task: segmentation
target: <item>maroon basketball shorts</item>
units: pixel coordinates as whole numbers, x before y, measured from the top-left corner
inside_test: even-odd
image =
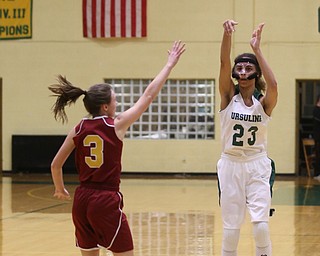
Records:
[[[94,250],[102,247],[114,252],[118,253],[133,250],[133,242],[131,232],[125,215],[122,211],[123,205],[122,193],[115,191],[103,190],[81,187],[81,186],[76,189],[72,212],[73,221],[75,226],[76,246],[83,250]]]

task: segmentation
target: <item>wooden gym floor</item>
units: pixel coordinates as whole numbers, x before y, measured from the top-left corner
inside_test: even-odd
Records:
[[[121,190],[124,195],[125,211],[133,233],[136,256],[199,255],[205,256],[220,255],[222,230],[216,176],[198,177],[158,177],[154,178],[130,177],[123,176]],[[16,174],[1,177],[1,217],[0,256],[51,256],[72,256],[80,255],[79,251],[74,245],[74,231],[70,213],[72,202],[59,201],[52,197],[53,189],[50,175],[44,174]],[[270,226],[273,251],[273,256],[293,255],[298,256],[313,256],[320,255],[320,182],[311,178],[287,176],[277,176],[274,187],[273,206],[276,210],[275,214],[270,220]],[[242,228],[239,246],[239,256],[251,256],[255,255],[250,221],[248,217]],[[66,175],[65,179],[69,192],[73,195],[77,182],[76,175]],[[112,255],[108,252],[102,251],[100,255]]]

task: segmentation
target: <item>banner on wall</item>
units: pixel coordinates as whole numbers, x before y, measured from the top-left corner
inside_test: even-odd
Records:
[[[0,40],[9,39],[17,39],[32,38],[32,0],[0,0]]]
[[[87,38],[111,38],[115,37],[120,38],[126,37],[127,38],[137,38],[146,37],[147,33],[147,0],[83,0],[83,36]]]

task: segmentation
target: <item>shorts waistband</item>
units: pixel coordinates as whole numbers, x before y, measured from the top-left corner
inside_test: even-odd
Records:
[[[114,191],[119,192],[119,186],[113,185],[102,183],[86,182],[81,182],[80,184],[80,188],[81,187],[92,189],[103,190]]]
[[[257,160],[263,158],[268,157],[266,152],[263,153],[259,153],[251,156],[236,156],[223,153],[221,154],[221,158],[228,159],[237,162],[241,162]]]

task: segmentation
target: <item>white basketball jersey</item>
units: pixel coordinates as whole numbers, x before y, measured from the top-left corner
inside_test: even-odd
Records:
[[[245,104],[240,93],[234,96],[227,107],[224,110],[220,111],[221,125],[222,152],[224,154],[236,157],[248,157],[267,152],[267,124],[270,118],[265,112],[260,102],[252,95],[253,105],[249,107],[245,105]]]

